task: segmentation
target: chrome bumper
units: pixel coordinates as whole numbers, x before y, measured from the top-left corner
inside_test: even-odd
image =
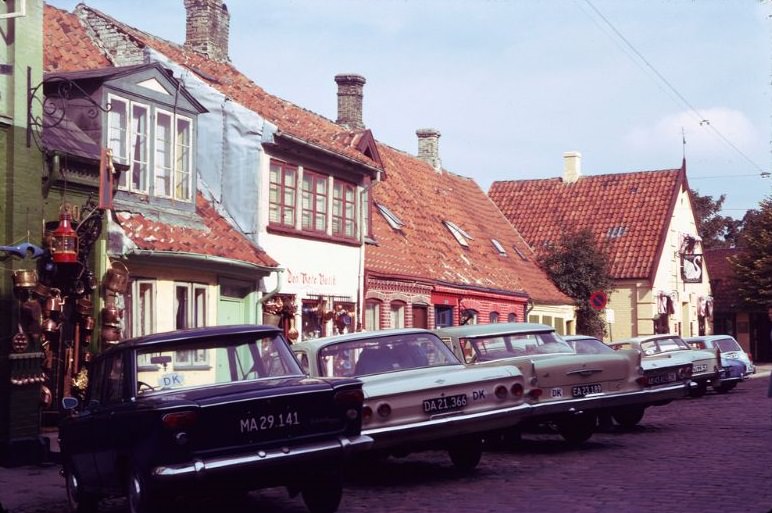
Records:
[[[190,478],[202,478],[209,474],[213,475],[235,471],[255,469],[268,469],[279,465],[298,464],[326,457],[344,457],[368,449],[373,443],[373,439],[365,434],[354,437],[340,437],[334,440],[295,446],[284,446],[232,456],[217,457],[196,459],[185,463],[155,467],[151,472],[152,477],[159,480],[170,480]]]

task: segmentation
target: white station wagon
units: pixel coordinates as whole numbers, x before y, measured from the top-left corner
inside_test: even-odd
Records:
[[[333,336],[296,343],[292,348],[304,369],[313,377],[356,377],[362,381],[365,398],[362,416],[362,434],[375,439],[371,450],[384,455],[398,456],[420,451],[436,449],[447,450],[454,465],[461,470],[473,470],[480,461],[484,434],[513,427],[526,415],[528,406],[524,400],[524,377],[515,366],[472,368],[466,367],[432,331],[414,328],[405,328]]]
[[[530,409],[529,420],[523,424],[546,424],[554,427],[567,442],[574,444],[586,441],[596,431],[598,415],[602,413],[641,420],[643,409],[654,402],[685,396],[686,384],[664,393],[644,387],[642,383],[643,373],[640,354],[633,351],[614,352],[601,354],[578,354],[551,326],[535,323],[496,323],[442,328],[434,331],[471,367],[490,367],[500,365],[517,365],[526,379],[526,396]]]

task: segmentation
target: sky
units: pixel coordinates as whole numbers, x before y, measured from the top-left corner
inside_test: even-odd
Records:
[[[268,92],[335,121],[337,114],[335,74],[354,73],[365,76],[363,121],[380,142],[413,154],[417,153],[416,129],[433,128],[440,131],[439,150],[444,169],[474,179],[486,193],[493,181],[562,177],[564,152],[581,152],[583,175],[679,168],[685,155],[689,185],[703,196],[725,197],[723,214],[739,219],[772,192],[772,0],[225,0],[231,16],[229,53],[233,65]],[[181,44],[185,37],[184,0],[89,0],[84,3],[141,30]],[[48,4],[71,11],[77,0],[48,0]]]

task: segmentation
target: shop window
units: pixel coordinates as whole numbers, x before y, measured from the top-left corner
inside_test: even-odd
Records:
[[[435,324],[436,328],[453,326],[453,306],[435,306]]]
[[[461,311],[460,325],[471,325],[478,324],[478,315],[479,315],[477,311],[472,309],[465,309]]]
[[[365,313],[365,329],[372,331],[376,331],[381,329],[380,322],[380,313],[381,303],[378,301],[369,300],[366,302]]]
[[[391,303],[390,314],[390,328],[405,328],[405,303],[403,302],[396,301]]]
[[[313,339],[325,336],[323,302],[312,300],[304,300],[302,304],[302,334],[303,340]]]

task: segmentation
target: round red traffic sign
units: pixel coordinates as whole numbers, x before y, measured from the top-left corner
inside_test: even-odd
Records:
[[[603,291],[597,291],[592,293],[589,300],[590,304],[594,309],[599,310],[604,309],[608,301],[607,294]]]

